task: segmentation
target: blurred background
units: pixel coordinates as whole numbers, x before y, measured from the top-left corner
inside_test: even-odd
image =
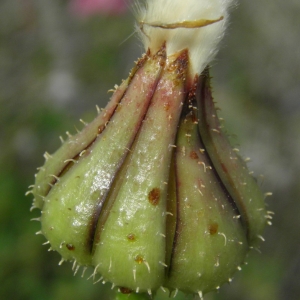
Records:
[[[143,50],[136,36],[130,37],[133,31],[134,18],[128,4],[118,0],[0,0],[0,241],[0,299],[110,299],[110,286],[99,284],[80,278],[80,273],[73,277],[70,262],[58,267],[59,255],[53,252],[48,252],[44,237],[33,234],[40,229],[40,223],[28,221],[39,216],[38,211],[29,212],[33,196],[24,197],[29,185],[33,184],[36,168],[43,164],[45,150],[52,154],[60,145],[59,136],[65,136],[65,131],[76,132],[76,128],[82,128],[79,117],[89,123],[96,115],[95,104],[104,107],[111,95],[106,92],[127,77],[134,61],[142,54]],[[212,64],[214,95],[229,132],[236,134],[235,143],[240,146],[243,157],[251,157],[249,168],[254,171],[264,191],[273,192],[273,196],[267,198],[268,209],[275,212],[273,226],[267,228],[264,235],[266,240],[261,246],[261,253],[253,251],[249,254],[248,263],[235,277],[231,285],[223,286],[218,293],[209,293],[204,300],[223,300],[228,299],[259,300],[300,299],[300,198],[300,83],[300,47],[299,30],[300,0],[250,1],[242,1],[232,12],[231,23],[218,55]]]

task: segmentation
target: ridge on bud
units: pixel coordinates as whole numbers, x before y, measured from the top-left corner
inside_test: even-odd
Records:
[[[149,51],[140,59],[128,78],[114,93],[107,107],[79,133],[71,137],[52,156],[48,155],[45,164],[38,172],[33,192],[35,199],[33,205],[41,210],[41,231],[51,244],[52,249],[58,251],[64,260],[70,260],[79,265],[95,267],[93,275],[99,273],[102,280],[110,282],[122,291],[130,291],[154,293],[160,287],[201,295],[217,288],[230,279],[243,262],[250,247],[254,245],[266,222],[263,196],[244,163],[234,152],[220,128],[212,99],[207,68],[200,76],[190,77],[190,50],[184,49],[168,56],[163,43],[157,52]]]

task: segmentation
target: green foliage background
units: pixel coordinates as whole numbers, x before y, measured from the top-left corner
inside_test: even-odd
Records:
[[[133,18],[130,12],[122,16],[96,16],[85,19],[77,19],[68,12],[67,1],[27,0],[1,0],[0,5],[0,227],[0,299],[111,299],[110,285],[94,284],[80,277],[80,273],[73,277],[70,264],[66,263],[58,268],[59,254],[47,251],[47,246],[41,246],[46,241],[42,236],[33,234],[40,228],[39,223],[28,221],[38,216],[38,211],[28,212],[33,198],[24,196],[28,186],[34,182],[34,173],[44,160],[42,156],[45,151],[54,152],[60,145],[59,136],[65,136],[64,131],[75,132],[75,127],[81,128],[79,117],[88,122],[96,115],[95,105],[104,106],[109,98],[107,91],[126,77],[135,60],[142,52],[142,47],[135,37],[121,43],[133,32]],[[248,300],[284,299],[295,300],[300,298],[299,274],[300,270],[299,202],[300,192],[299,176],[300,130],[300,49],[299,28],[300,2],[296,0],[267,0],[263,1],[242,1],[232,14],[231,23],[220,52],[212,66],[215,99],[222,109],[221,114],[225,118],[228,131],[239,136],[233,140],[235,144],[241,144],[242,154],[253,158],[249,165],[258,177],[264,191],[274,193],[267,201],[270,209],[276,213],[273,225],[265,230],[266,241],[261,247],[261,253],[251,252],[246,266],[236,276],[231,286],[223,286],[219,293],[210,293],[204,299],[211,300],[239,299]],[[264,174],[264,180],[258,175]]]

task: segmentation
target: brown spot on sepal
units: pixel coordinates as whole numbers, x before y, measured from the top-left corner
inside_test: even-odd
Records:
[[[67,243],[69,244],[66,244],[67,249],[71,251],[74,251],[75,250],[75,246],[73,244]]]
[[[190,154],[190,158],[194,159],[198,159],[199,158],[196,152],[195,151],[191,151]]]
[[[214,223],[209,224],[208,228],[210,235],[216,235],[214,234],[218,233],[218,225],[219,227],[218,223],[214,222]]]
[[[136,238],[135,234],[131,233],[127,235],[127,239],[132,242],[136,240]]]
[[[170,102],[166,102],[166,104],[165,102],[163,106],[165,111],[168,111],[169,110],[171,105]]]
[[[135,262],[139,263],[137,264],[142,264],[144,261],[144,259],[142,255],[137,255],[134,260],[135,260]]]
[[[160,189],[158,188],[154,188],[149,192],[148,197],[148,199],[151,204],[155,206],[157,206],[159,204],[160,200]]]
[[[188,69],[189,60],[188,51],[189,50],[185,49],[184,50],[183,49],[177,58],[176,58],[174,62],[171,63],[168,67],[168,71],[171,72],[175,72],[177,73],[177,77],[178,79],[183,78],[185,79],[186,74],[186,70]]]
[[[131,294],[132,292],[132,290],[128,288],[124,287],[120,287],[119,289],[122,294]]]

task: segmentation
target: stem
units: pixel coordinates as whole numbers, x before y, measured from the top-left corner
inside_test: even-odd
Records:
[[[151,298],[148,294],[144,293],[140,293],[136,294],[136,293],[127,294],[123,294],[119,292],[117,292],[116,291],[114,300],[150,300]]]
[[[115,292],[114,298],[111,299],[114,300],[170,300],[170,294],[167,292],[163,292],[159,290],[158,290],[156,294],[151,296],[150,296],[146,293],[142,293],[137,294],[133,292],[134,293],[128,294],[123,294],[119,292]],[[199,297],[192,294],[185,294],[181,292],[178,292],[177,296],[174,298],[171,296],[172,299],[183,300],[192,300],[199,299]]]

